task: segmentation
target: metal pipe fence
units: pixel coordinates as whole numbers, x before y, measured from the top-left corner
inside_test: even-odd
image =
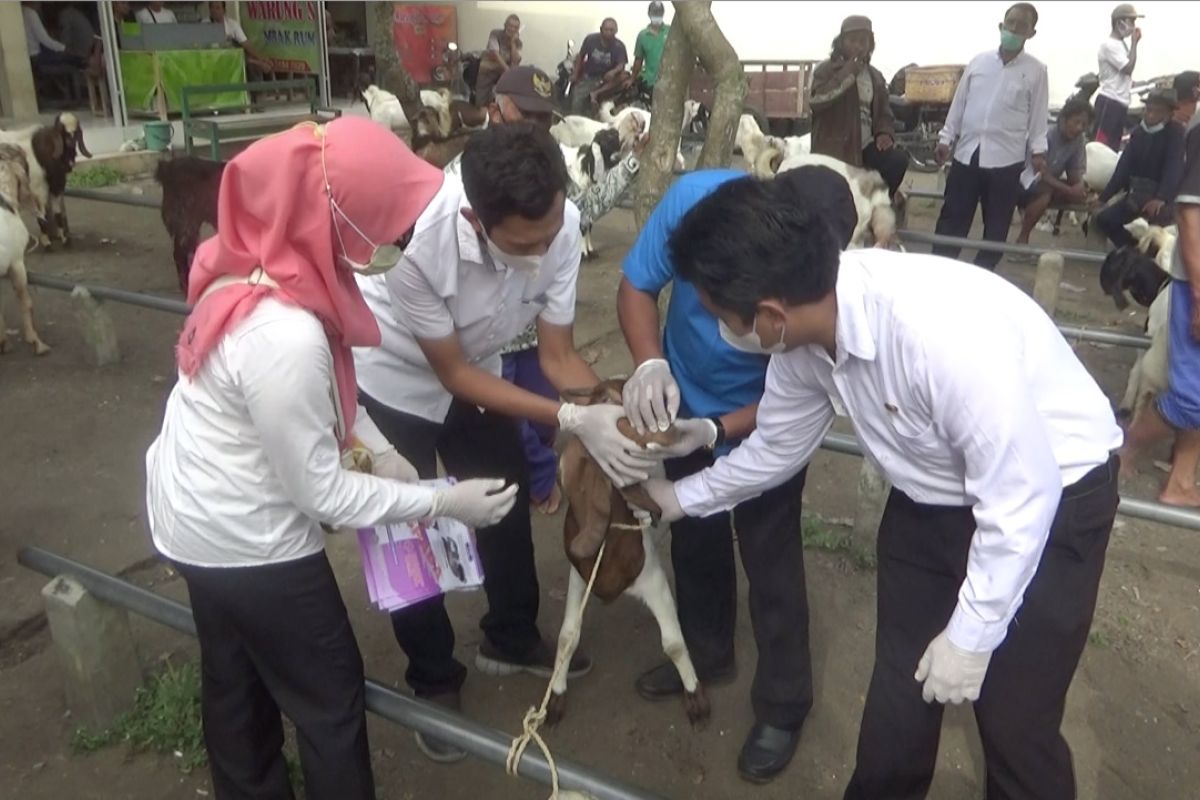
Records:
[[[1200,530],[1200,513],[1155,502],[1132,498],[1121,495],[1118,513],[1124,516],[1173,526],[1191,530]],[[855,437],[846,434],[828,433],[822,442],[821,448],[837,453],[862,457],[863,453],[861,446]]]
[[[31,285],[69,293],[78,288],[86,289],[93,297],[185,316],[189,311],[187,304],[179,300],[111,287],[81,283],[66,278],[29,271],[28,280]]]
[[[403,695],[376,681],[367,678],[365,682],[367,709],[389,721],[455,745],[485,761],[504,767],[512,737],[504,733],[432,704]],[[18,563],[45,576],[70,575],[99,600],[134,613],[188,635],[197,635],[190,607],[92,567],[37,547],[27,546],[18,551]],[[601,800],[662,800],[660,796],[597,772],[574,762],[555,758],[561,787],[586,792]],[[545,785],[551,785],[550,768],[541,753],[529,749],[523,756],[518,768],[518,775]]]
[[[898,237],[905,242],[996,252],[1008,254],[1038,256],[1051,252],[1060,253],[1064,258],[1102,265],[1105,259],[1105,254],[1093,251],[1028,245],[947,236],[928,232],[905,229],[897,232]]]

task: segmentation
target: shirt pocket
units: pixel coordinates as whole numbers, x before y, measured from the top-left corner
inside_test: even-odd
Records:
[[[1027,87],[1024,83],[1011,83],[1002,88],[1002,102],[1005,108],[1015,113],[1027,114],[1030,106],[1030,93]]]

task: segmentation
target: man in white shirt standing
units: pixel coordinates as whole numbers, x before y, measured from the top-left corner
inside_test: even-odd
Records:
[[[523,123],[492,126],[473,135],[462,156],[461,181],[451,174],[418,219],[399,264],[384,277],[360,279],[363,295],[380,323],[382,346],[354,351],[362,403],[385,436],[425,479],[436,475],[438,456],[451,476],[501,475],[521,487],[514,508],[497,524],[477,531],[489,607],[480,624],[484,635],[474,662],[481,671],[496,676],[525,672],[549,677],[556,653],[536,628],[539,594],[531,534],[528,471],[516,419],[526,419],[576,434],[614,482],[623,486],[648,476],[651,460],[615,428],[624,410],[616,405],[582,407],[550,399],[502,380],[500,350],[536,319],[539,364],[556,391],[593,387],[599,379],[573,346],[573,330],[580,251],[579,212],[566,198],[567,174],[560,148],[547,131]],[[409,658],[406,680],[418,696],[458,709],[466,668],[453,658],[454,632],[440,597],[391,615],[396,639]],[[418,745],[433,760],[454,761],[466,756],[464,750],[418,735]],[[568,674],[583,675],[591,668],[587,658],[577,653]]]
[[[1098,73],[1100,85],[1095,105],[1096,119],[1095,141],[1105,144],[1115,151],[1119,151],[1127,120],[1132,88],[1132,75],[1136,65],[1139,43],[1143,33],[1136,26],[1136,20],[1145,16],[1137,14],[1133,5],[1124,3],[1115,7],[1111,14],[1111,32],[1098,49]]]
[[[856,767],[845,796],[853,800],[925,797],[934,772],[944,703],[972,701],[985,755],[987,797],[1073,798],[1075,790],[1070,751],[1060,732],[1066,693],[1087,638],[1118,498],[1116,450],[1123,439],[1108,401],[1051,321],[1034,301],[1004,279],[933,256],[863,249],[841,253],[816,204],[799,198],[787,203],[778,186],[733,180],[699,202],[673,233],[669,247],[677,272],[694,285],[734,346],[772,354],[754,434],[710,468],[671,484],[660,479],[644,484],[667,519],[718,513],[785,481],[807,463],[838,412],[849,417],[865,453],[894,486],[879,529],[876,659],[860,731]]]
[[[1048,82],[1046,66],[1025,51],[1025,42],[1035,35],[1038,16],[1033,4],[1018,3],[1009,8],[1000,27],[1000,49],[979,54],[968,64],[958,85],[934,155],[940,165],[954,152],[935,233],[964,238],[970,231],[977,207],[982,204],[984,240],[1005,242],[1021,191],[1020,176],[1029,153],[1034,171],[1040,174],[1046,166],[1048,115]],[[993,270],[1002,258],[999,252],[979,251],[974,263]],[[932,252],[951,258],[958,257],[958,247],[937,246]]]

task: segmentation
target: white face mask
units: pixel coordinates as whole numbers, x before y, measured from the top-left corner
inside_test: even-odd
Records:
[[[544,255],[515,255],[509,254],[500,249],[491,239],[484,236],[488,251],[493,260],[515,271],[526,273],[536,273],[540,268]]]
[[[651,25],[662,25],[664,20],[664,16],[650,16],[649,19]]]
[[[738,334],[728,327],[724,321],[719,319],[719,333],[722,339],[735,349],[746,353],[760,355],[769,355],[783,352],[785,348],[784,340],[786,332],[786,324],[781,331],[779,341],[768,347],[764,347],[756,329],[757,325],[757,316],[756,314],[751,330],[744,334]]]
[[[1128,20],[1120,20],[1117,25],[1117,34],[1123,39],[1131,36],[1135,28],[1135,23]]]
[[[1141,121],[1141,126],[1145,132],[1152,134],[1156,133],[1164,129],[1165,125],[1164,121],[1150,127],[1145,121]]]

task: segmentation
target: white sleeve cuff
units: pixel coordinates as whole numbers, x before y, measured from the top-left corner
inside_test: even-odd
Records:
[[[1001,644],[1007,635],[1008,622],[985,622],[964,610],[960,600],[954,611],[946,628],[946,633],[951,643],[964,650],[971,652],[991,652]]]

